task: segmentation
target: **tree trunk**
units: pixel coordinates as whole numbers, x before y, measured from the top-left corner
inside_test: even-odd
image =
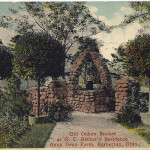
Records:
[[[26,82],[27,80],[27,90],[29,87],[29,83],[27,78]]]
[[[149,80],[149,106],[148,111],[150,114],[150,77]]]
[[[40,111],[39,113],[40,103],[40,76],[38,79],[38,90],[37,88],[38,93],[37,106],[37,114],[36,114],[38,118],[39,116]]]

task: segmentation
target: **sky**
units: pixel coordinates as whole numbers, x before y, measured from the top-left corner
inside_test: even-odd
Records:
[[[122,2],[117,1],[113,2],[105,2],[99,1],[101,2],[87,2],[86,5],[89,9],[91,13],[93,16],[94,17],[103,21],[107,24],[105,25],[117,25],[123,21],[125,15],[127,15],[133,13],[133,11],[129,6],[129,2],[126,1]],[[101,32],[93,37],[94,39],[95,37],[98,41],[101,40],[103,41],[104,46],[100,48],[100,51],[104,57],[110,60],[112,60],[111,53],[115,53],[116,52],[115,50],[120,44],[128,41],[129,40],[134,39],[138,31],[141,27],[141,26],[138,22],[134,22],[136,23],[131,24],[124,28],[119,28],[115,29],[110,33]],[[0,2],[0,15],[11,15],[11,13],[9,10],[9,8],[17,8],[19,5],[19,3],[13,2]],[[9,41],[14,34],[14,32],[13,31],[4,29],[0,27],[0,37],[5,45],[6,45],[10,42]]]
[[[88,6],[90,11],[93,16],[105,22],[107,26],[108,25],[117,25],[121,23],[124,19],[124,16],[127,15],[134,13],[134,10],[130,8],[129,3],[128,1],[120,2],[116,1],[118,2],[88,2],[87,5]],[[103,41],[104,42],[104,46],[100,48],[100,52],[102,53],[104,57],[110,60],[112,60],[111,53],[116,53],[116,51],[115,49],[122,43],[124,43],[130,40],[134,39],[137,34],[138,30],[141,29],[141,25],[137,22],[136,22],[134,23],[133,23],[124,28],[119,28],[112,30],[112,32],[108,34],[103,32],[100,33],[94,36],[93,37]]]

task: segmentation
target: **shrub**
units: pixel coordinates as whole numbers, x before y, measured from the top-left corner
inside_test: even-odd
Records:
[[[137,126],[139,124],[141,124],[141,120],[140,113],[142,105],[141,104],[139,93],[139,91],[138,91],[136,86],[133,85],[135,84],[129,84],[129,93],[128,93],[129,95],[126,101],[127,102],[125,107],[123,108],[121,113],[119,114],[118,115],[116,121],[120,123],[125,124],[131,127],[136,125]]]
[[[18,118],[18,120],[23,120],[28,117],[29,114],[31,110],[31,105],[27,100],[27,95],[25,93],[21,92],[19,92],[19,87],[21,82],[20,81],[16,76],[11,76],[13,77],[9,79],[8,89],[6,89],[0,92],[0,113],[3,119],[3,116],[6,120],[6,118],[11,121],[11,119]]]
[[[10,119],[12,120],[7,120],[9,119],[3,116],[0,121],[0,147],[3,148],[7,148],[11,146],[11,144],[18,140],[21,135],[25,133],[24,132],[28,129],[28,125],[26,121],[25,120],[23,121],[18,121],[18,120],[17,116],[16,118],[14,117]]]
[[[116,121],[123,124],[127,125],[131,127],[136,125],[137,127],[140,123],[141,125],[141,118],[139,114],[139,111],[138,111],[134,109],[132,109],[134,108],[130,106],[126,106],[122,111],[123,112],[119,114]]]
[[[11,76],[13,77],[9,79],[9,84],[8,89],[2,90],[0,92],[0,133],[0,147],[6,148],[4,147],[10,147],[10,146],[14,141],[18,139],[18,137],[22,135],[28,127],[28,114],[29,116],[31,106],[26,99],[26,95],[20,92],[18,92],[20,82],[18,78],[14,76]]]
[[[49,119],[51,119],[57,121],[61,121],[67,119],[69,114],[70,114],[71,110],[71,107],[66,104],[67,103],[61,102],[56,102],[54,103],[45,103],[44,106],[44,110],[46,113]]]
[[[148,112],[149,96],[149,93],[145,93],[141,92],[139,93],[140,107],[140,112]]]

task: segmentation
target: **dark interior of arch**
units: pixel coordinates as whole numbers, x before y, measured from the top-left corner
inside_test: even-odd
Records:
[[[90,56],[88,56],[82,64],[80,68],[80,69],[79,73],[80,72],[78,76],[79,76],[78,79],[78,83],[77,90],[100,90],[101,86],[100,82],[101,84],[100,76],[98,72],[97,68],[93,62]]]

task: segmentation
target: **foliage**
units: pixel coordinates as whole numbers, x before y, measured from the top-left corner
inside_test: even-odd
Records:
[[[22,95],[18,94],[15,95],[15,99],[10,93],[3,93],[2,97],[1,95],[1,100],[0,104],[1,110],[0,112],[3,117],[6,118],[11,121],[14,117],[17,117],[20,121],[26,119],[30,112],[30,108],[31,108],[28,103],[27,101]]]
[[[6,89],[2,91],[0,91],[0,117],[1,115],[0,122],[0,147],[10,147],[11,143],[19,139],[17,138],[24,133],[24,132],[28,127],[28,121],[27,121],[29,113],[30,113],[31,106],[26,99],[26,95],[18,91],[19,89],[20,81],[16,76],[12,75],[12,76],[9,80],[8,89]]]
[[[135,76],[139,76],[143,78],[145,75],[148,79],[149,77],[149,112],[150,110],[150,62],[149,60],[150,56],[150,52],[149,45],[150,35],[143,34],[145,35],[140,35],[134,40],[130,42],[128,42],[128,44],[127,48],[128,54],[132,56],[130,59],[127,60],[132,64],[132,68],[130,64],[129,65],[129,69],[127,70],[131,71],[131,74]],[[135,21],[135,20],[139,20],[140,24],[141,23],[149,22],[150,16],[150,2],[148,1],[141,1],[139,2],[130,2],[130,6],[135,10],[135,13],[127,16],[124,17],[126,17],[120,26],[125,26]],[[135,53],[135,58],[134,55],[134,51]],[[133,57],[133,62],[132,60]]]
[[[30,127],[28,131],[26,131],[24,135],[20,137],[17,141],[13,143],[11,147],[14,148],[42,148],[44,147],[47,140],[48,139],[51,132],[54,126],[54,123],[50,123],[48,124],[35,124],[34,126]]]
[[[38,111],[37,115],[39,116],[39,109],[40,93],[40,89],[41,79],[43,79],[46,77],[50,76],[54,79],[56,79],[60,76],[64,76],[64,71],[65,53],[64,49],[60,43],[52,38],[51,36],[43,32],[37,32],[39,33],[32,32],[28,32],[23,35],[18,37],[18,36],[11,40],[14,42],[14,47],[13,51],[14,55],[13,63],[14,69],[14,73],[21,78],[28,79],[33,79],[37,81],[38,83]]]
[[[88,50],[89,50],[99,53],[99,49],[98,50],[98,46],[99,48],[97,40],[95,39],[93,39],[89,37],[84,38],[82,37],[77,40],[77,41],[79,45],[78,47],[78,51],[76,53],[72,58],[71,64],[72,63],[76,60],[76,59],[83,51]],[[100,56],[101,58],[102,56],[103,55],[99,54]]]
[[[128,106],[124,108],[122,113],[118,115],[117,119],[115,120],[119,123],[121,123],[130,127],[137,126],[140,124],[141,124],[141,119],[139,114],[136,110],[132,110],[134,109],[130,106]]]
[[[68,118],[68,115],[71,111],[71,107],[66,104],[63,102],[49,103],[48,102],[44,104],[44,110],[49,118],[50,119],[58,121],[63,120]]]
[[[78,83],[79,87],[78,87],[81,91],[81,89],[85,89],[84,85],[87,85],[88,83],[88,81],[92,81],[93,84],[97,84],[99,86],[97,87],[99,90],[101,81],[99,75],[99,74],[96,67],[93,63],[94,62],[84,62],[82,65],[81,69],[80,73],[81,71],[79,78],[79,85]]]
[[[124,46],[122,43],[116,50],[117,52],[116,54],[112,53],[111,55],[113,58],[114,59],[110,62],[108,62],[108,63],[112,69],[112,73],[111,73],[113,77],[117,79],[118,80],[122,78],[127,75],[126,67],[125,63],[126,55],[125,51]]]
[[[28,116],[30,112],[31,106],[26,99],[26,94],[19,92],[19,89],[20,81],[16,82],[18,80],[20,80],[15,76],[13,75],[9,80],[8,89],[1,91],[0,96],[0,113],[2,117],[2,119],[5,118],[7,118],[8,121],[12,121],[10,120],[13,119],[17,117],[20,121],[24,120]]]
[[[8,77],[9,78],[11,76],[12,72],[12,62],[13,56],[10,51],[10,48],[4,46],[0,46],[0,79],[4,79]]]
[[[96,34],[101,31],[111,32],[110,31],[111,27],[106,26],[104,22],[96,19],[92,17],[88,8],[88,7],[85,6],[85,2],[26,2],[24,3],[20,3],[22,4],[20,8],[20,10],[16,10],[10,9],[13,14],[17,15],[17,18],[3,16],[1,20],[1,25],[5,27],[16,27],[15,30],[19,33],[25,33],[34,30],[43,31],[48,34],[49,34],[55,39],[59,41],[65,48],[66,54],[68,51],[76,41],[77,38],[83,37],[84,32],[87,36],[88,36],[92,35]],[[87,30],[90,34],[88,35],[87,34]]]
[[[150,55],[149,48],[149,42],[150,36],[145,34],[144,35],[140,35],[134,40],[128,42],[127,51],[128,55],[131,55],[131,58],[127,60],[129,63],[129,60],[132,65],[132,60],[133,58],[133,63],[132,68],[129,64],[129,69],[128,74],[131,70],[131,74],[135,76],[144,76],[146,75],[149,79],[150,71],[150,63],[149,59]],[[134,13],[126,16],[125,17],[124,21],[119,25],[121,26],[125,26],[129,24],[135,22],[133,21],[137,20],[141,23],[145,23],[145,22],[149,21],[150,17],[150,2],[148,1],[139,1],[137,2],[130,2],[130,7],[134,9],[132,10],[136,10],[135,11]],[[136,55],[134,58],[134,51]],[[133,65],[135,64],[136,66]],[[140,56],[141,54],[141,58]],[[127,67],[128,69],[128,66]]]
[[[8,79],[8,92],[11,94],[12,98],[16,98],[17,91],[19,91],[21,82],[20,78],[18,78],[15,74],[11,74],[13,75]]]
[[[79,45],[78,49],[82,51],[83,50],[91,50],[95,52],[99,53],[98,44],[96,39],[93,39],[89,37],[85,37],[87,38],[80,38],[76,41],[80,44]]]
[[[38,80],[38,78],[43,78],[49,76],[56,78],[63,75],[64,73],[64,67],[63,63],[65,58],[64,50],[62,46],[59,42],[55,40],[49,35],[42,32],[38,33],[33,32],[29,32],[18,37],[18,36],[12,39],[14,43],[14,50],[13,48],[14,57],[13,61],[14,71],[19,77],[27,79],[31,79]]]
[[[137,126],[137,124],[134,125],[136,126],[131,125],[133,126],[123,125],[125,127],[130,131],[134,132],[134,133],[139,135],[140,136],[146,141],[147,141],[148,144],[150,144],[150,125],[147,125],[141,124]]]
[[[137,2],[130,2],[130,7],[133,8],[134,11],[135,9],[134,13],[131,14],[126,16],[125,17],[124,21],[119,25],[121,26],[125,26],[129,24],[135,22],[133,21],[137,20],[141,23],[144,23],[145,21],[149,21],[150,17],[150,2],[148,1],[139,1]]]
[[[10,11],[16,15],[8,16],[2,16],[0,19],[0,26],[4,27],[5,28],[9,28],[14,29],[17,34],[22,34],[33,31],[37,32],[41,31],[52,36],[52,38],[57,40],[62,44],[65,51],[65,58],[63,66],[64,65],[65,66],[65,62],[71,60],[72,56],[69,52],[70,48],[76,43],[78,38],[84,37],[88,37],[96,34],[100,32],[101,31],[110,32],[112,28],[113,27],[106,26],[104,22],[92,17],[88,8],[87,6],[86,8],[85,2],[24,2],[20,4],[19,10],[15,10],[10,8]],[[63,67],[64,70],[66,68],[64,67]],[[68,72],[66,72],[67,76]],[[85,34],[86,36],[83,35]]]
[[[115,50],[117,50],[117,54],[111,54],[111,55],[113,58],[113,60],[109,62],[108,63],[108,64],[111,68],[111,75],[117,80],[121,79],[122,78],[127,75],[126,70],[126,68],[124,62],[124,57],[123,57],[118,54],[120,50],[124,50],[122,45],[120,45],[118,49]]]
[[[144,35],[139,35],[133,40],[128,41],[124,46],[120,46],[117,50],[117,52],[119,56],[115,56],[115,60],[116,58],[117,62],[121,62],[123,66],[123,68],[128,76],[136,77],[140,79],[148,78],[149,80],[149,90],[150,88],[150,47],[150,35],[148,34],[142,34]],[[149,97],[150,99],[150,96]]]
[[[141,126],[137,126],[139,127],[135,128],[136,132],[145,139],[148,143],[149,145],[150,143],[150,126],[148,125],[143,125]]]
[[[6,117],[5,119],[4,116],[0,116],[2,117],[0,120],[0,148],[7,148],[11,147],[12,143],[14,143],[14,142],[19,140],[20,136],[24,134],[24,132],[28,129],[28,125],[26,120],[20,121],[19,122],[18,118],[14,117],[10,120],[9,121]]]
[[[142,34],[144,35],[139,35],[133,40],[128,41],[126,44],[122,45],[121,44],[117,50],[117,52],[118,56],[114,54],[113,53],[114,62],[117,63],[121,63],[122,69],[125,70],[124,73],[130,76],[144,78],[142,77],[146,77],[145,76],[149,78],[150,76],[150,60],[149,62],[150,54],[150,48],[149,50],[150,45],[149,41],[150,39],[150,35],[146,34]]]
[[[148,107],[149,97],[149,93],[144,93],[140,92],[139,94],[140,106],[140,112],[148,112]]]
[[[148,76],[146,77],[150,78],[150,60],[149,62],[150,54],[150,39],[150,35],[146,34],[142,34],[144,35],[139,35],[138,37],[131,41],[127,42],[127,44],[125,48],[126,55],[126,59],[125,61],[127,69],[128,74],[134,76],[139,76],[137,77],[144,76]],[[122,54],[120,53],[119,53],[120,55]]]
[[[127,102],[124,108],[123,108],[121,113],[119,114],[118,114],[117,118],[117,122],[125,124],[129,126],[135,125],[135,124],[137,125],[141,123],[141,119],[140,114],[142,108],[141,101],[140,102],[138,91],[134,84],[130,84],[129,87],[129,91],[132,91],[128,94],[130,94],[126,101]]]
[[[134,126],[130,126],[124,125],[126,128],[133,132],[134,132],[140,136],[146,141],[147,141],[148,144],[150,144],[150,125],[147,125],[141,124],[137,126],[137,124]]]

